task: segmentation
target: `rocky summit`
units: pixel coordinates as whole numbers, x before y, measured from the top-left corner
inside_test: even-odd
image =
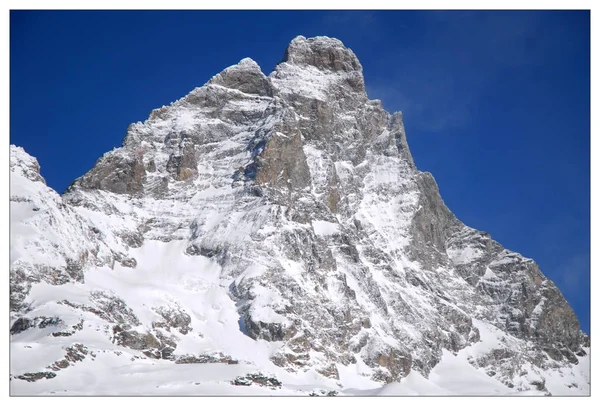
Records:
[[[303,394],[312,396],[366,394],[517,394],[566,395],[589,394],[589,337],[581,332],[577,317],[553,282],[545,277],[534,261],[504,248],[487,234],[464,225],[444,204],[432,174],[418,170],[410,153],[401,113],[390,114],[367,96],[361,64],[354,53],[335,38],[299,36],[291,41],[282,60],[267,77],[249,57],[241,60],[177,101],[152,111],[146,121],[130,124],[121,147],[106,153],[60,196],[45,184],[37,160],[15,145],[10,148],[10,244],[11,390],[12,394]]]

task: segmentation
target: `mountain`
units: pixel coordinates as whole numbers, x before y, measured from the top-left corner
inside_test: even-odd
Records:
[[[11,193],[10,301],[11,311],[11,390],[13,394],[521,394],[564,395],[589,394],[589,337],[581,332],[576,315],[552,281],[544,276],[534,261],[502,247],[487,234],[464,225],[444,204],[432,174],[417,170],[408,146],[401,113],[388,114],[379,101],[367,99],[361,63],[338,39],[298,37],[291,41],[280,64],[267,77],[249,57],[228,68],[172,104],[152,111],[147,121],[130,124],[122,146],[103,155],[89,172],[74,181],[62,196],[46,186],[37,161],[16,145],[10,147]]]

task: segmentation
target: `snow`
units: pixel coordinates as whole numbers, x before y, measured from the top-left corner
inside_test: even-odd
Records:
[[[194,111],[186,110],[182,109],[179,115],[174,118],[173,128],[177,131],[181,132],[182,131],[189,131],[193,129],[196,122],[195,115]]]
[[[233,386],[229,383],[237,377],[256,372],[256,368],[248,365],[206,364],[175,364],[167,361],[142,359],[131,362],[125,354],[117,356],[114,352],[98,353],[94,362],[85,360],[62,371],[53,379],[47,380],[43,379],[34,383],[13,379],[11,383],[11,395],[86,395],[102,396],[111,395],[156,395],[173,395],[177,396],[194,395],[216,395],[271,396],[275,394],[297,395],[297,391],[292,389],[273,390],[255,385],[248,387]]]
[[[485,374],[482,370],[478,370],[474,368],[462,357],[455,356],[446,350],[443,350],[442,360],[430,373],[429,380],[433,383],[445,387],[453,393],[465,395],[504,395],[510,393],[510,389],[495,379]]]
[[[325,221],[318,220],[312,222],[313,228],[316,235],[323,237],[333,235],[339,233],[339,224]]]
[[[479,280],[489,284],[492,284],[500,280],[497,276],[495,272],[490,269],[489,267],[486,267],[484,273]],[[478,284],[480,283],[479,281]]]
[[[29,394],[46,395],[52,394],[77,395],[235,395],[251,396],[256,395],[268,396],[303,395],[324,389],[338,391],[341,396],[357,395],[362,396],[441,396],[456,395],[469,396],[544,395],[537,391],[518,392],[503,385],[480,370],[476,369],[463,359],[445,351],[441,361],[430,374],[429,380],[414,370],[399,382],[381,385],[362,376],[369,368],[362,364],[339,366],[341,388],[321,376],[308,373],[290,374],[284,371],[277,374],[283,385],[281,389],[273,390],[255,385],[248,387],[232,386],[229,382],[239,376],[260,371],[252,364],[241,363],[236,365],[218,364],[176,364],[162,360],[137,359],[131,362],[125,352],[118,353],[110,350],[97,350],[96,357],[92,362],[89,357],[62,371],[53,379],[30,383],[15,379],[11,379],[11,395]],[[12,344],[11,355],[13,361],[25,358],[26,353],[35,353],[40,365],[53,361],[59,351],[60,347],[24,348],[35,343],[21,341],[19,346]],[[546,377],[546,384],[554,395],[572,395],[561,381],[561,376]],[[87,343],[93,342],[93,336],[86,337]]]
[[[472,246],[467,246],[461,249],[447,249],[448,255],[452,262],[457,265],[461,265],[468,264],[480,258],[484,255],[485,251]]]
[[[423,395],[434,396],[443,396],[460,394],[463,395],[468,395],[464,392],[453,392],[445,388],[445,381],[438,385],[432,381],[425,378],[416,371],[412,371],[405,379],[398,383],[391,383],[383,387],[377,394],[379,396],[419,396]]]
[[[41,283],[34,286],[30,294],[31,304],[38,311],[30,316],[45,314],[57,316],[66,321],[79,321],[70,307],[56,305],[56,300],[68,300],[74,303],[91,305],[90,292],[99,290],[111,292],[121,298],[135,313],[143,324],[148,325],[159,318],[152,309],[162,306],[172,307],[176,305],[192,316],[192,332],[186,335],[178,334],[177,353],[222,352],[258,367],[275,368],[268,360],[277,344],[253,340],[240,331],[236,306],[227,293],[227,289],[219,285],[219,265],[202,256],[192,257],[180,254],[183,244],[179,241],[168,242],[149,241],[131,253],[139,260],[135,270],[118,266],[113,270],[103,267],[87,272],[85,284],[52,285]],[[57,378],[30,383],[18,380],[11,380],[14,395],[24,390],[41,394],[66,388],[70,394],[139,393],[148,394],[182,390],[187,393],[227,393],[228,387],[222,388],[223,383],[211,385],[210,381],[220,381],[226,378],[214,375],[225,366],[186,366],[164,361],[139,360],[133,365],[123,365],[115,372],[114,356],[99,356],[104,351],[137,353],[111,343],[108,336],[102,332],[101,320],[93,321],[86,313],[86,327],[71,337],[65,337],[65,342],[73,340],[83,342],[91,350],[99,354],[93,362],[87,359],[58,373]],[[11,371],[13,375],[41,370],[61,358],[62,346],[59,339],[47,335],[53,331],[46,329],[31,329],[12,338],[11,346]],[[131,392],[127,375],[134,379],[141,374],[144,383]],[[73,375],[94,376],[94,387],[91,391],[82,379],[72,379]],[[198,388],[189,379],[191,368],[195,368],[194,376],[206,386]],[[225,375],[232,378],[244,371],[230,368],[231,372]],[[270,302],[278,299],[259,292],[265,301]],[[154,384],[158,379],[164,384],[153,388],[144,385]],[[261,389],[251,393],[267,393]],[[203,370],[209,378],[203,378]],[[185,377],[185,382],[178,382]]]

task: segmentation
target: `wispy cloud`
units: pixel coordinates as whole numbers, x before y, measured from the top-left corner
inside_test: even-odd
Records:
[[[545,260],[540,263],[542,272],[554,282],[580,317],[589,317],[590,283],[590,275],[591,269],[589,240],[586,235],[582,235],[582,230],[589,230],[589,219],[581,218],[571,214],[557,214],[548,220],[544,226],[540,227],[539,231],[534,239],[541,252],[537,257]],[[589,328],[589,320],[579,319],[584,329]]]
[[[558,271],[557,273],[560,279],[557,279],[557,283],[559,283],[565,292],[565,294],[573,294],[578,295],[584,293],[589,289],[590,277],[590,255],[588,251],[584,253],[578,253],[568,258],[558,267]]]
[[[357,25],[361,28],[366,28],[376,24],[377,20],[375,12],[371,11],[359,11],[343,10],[341,11],[334,11],[327,14],[323,17],[322,24],[328,24],[341,25],[352,24],[355,28]]]
[[[369,97],[382,100],[385,108],[390,111],[402,111],[406,117],[410,117],[411,125],[415,125],[421,129],[434,132],[442,131],[447,128],[461,127],[467,123],[471,117],[471,105],[476,99],[473,94],[462,94],[462,99],[459,99],[461,93],[453,88],[455,84],[451,79],[436,78],[413,85],[420,87],[420,92],[413,92],[411,88],[400,85],[384,86],[377,84],[367,84],[367,93]]]
[[[447,128],[464,126],[471,118],[472,111],[487,89],[501,77],[511,70],[532,66],[550,52],[549,41],[539,42],[538,37],[549,32],[549,27],[542,25],[537,13],[517,12],[445,12],[424,12],[425,34],[414,44],[401,44],[393,51],[398,62],[391,77],[372,78],[369,88],[370,96],[379,98],[391,109],[404,111],[406,115],[411,117],[413,125],[429,131],[442,131]]]
[[[373,29],[377,27],[380,22],[375,11],[341,10],[339,11],[333,11],[326,13],[319,23],[319,25],[327,27],[327,26],[336,28],[343,27],[352,30],[357,30]]]

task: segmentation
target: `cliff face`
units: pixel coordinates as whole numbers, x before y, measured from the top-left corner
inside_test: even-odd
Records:
[[[340,382],[340,371],[351,371],[375,382],[401,381],[413,370],[427,377],[447,353],[468,355],[468,362],[512,389],[547,391],[544,374],[569,374],[563,385],[584,381],[577,366],[590,347],[571,308],[556,287],[531,260],[505,249],[486,234],[462,224],[444,204],[433,176],[416,169],[407,142],[401,114],[388,114],[377,100],[367,99],[360,61],[338,39],[296,37],[289,45],[283,60],[268,77],[248,58],[220,73],[178,101],[153,111],[145,122],[130,125],[122,147],[105,154],[87,174],[74,181],[62,198],[44,184],[36,161],[19,148],[11,147],[11,314],[15,339],[61,310],[60,324],[89,319],[112,345],[141,356],[179,362],[209,355],[221,360],[233,357],[266,368],[294,373],[312,370]],[[257,347],[258,356],[241,351],[241,342]],[[131,295],[131,291],[147,285],[153,294]],[[39,299],[40,283],[49,293]],[[238,338],[220,339],[223,333]]]

